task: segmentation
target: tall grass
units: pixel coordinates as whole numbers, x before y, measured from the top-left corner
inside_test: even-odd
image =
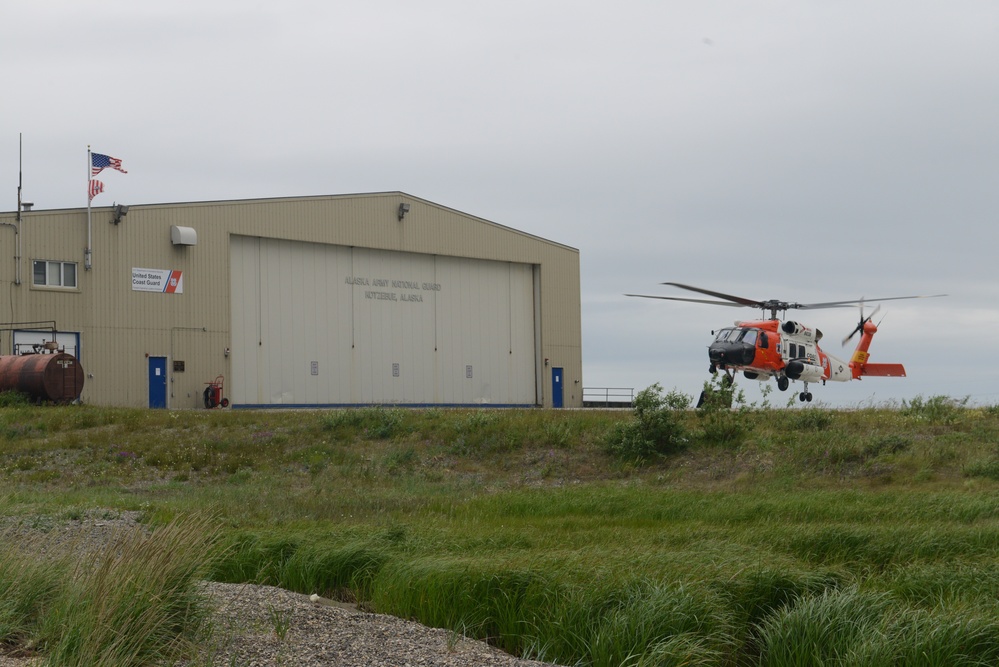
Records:
[[[368,598],[371,594],[371,580],[388,559],[388,552],[382,539],[353,540],[342,544],[319,541],[301,536],[271,535],[258,535],[243,533],[234,536],[226,548],[227,557],[216,562],[207,574],[214,580],[234,583],[251,582],[273,585],[348,601]]]
[[[841,665],[917,665],[947,667],[983,667],[996,664],[999,659],[999,622],[992,608],[966,609],[961,613],[940,608],[926,609],[898,605],[886,596],[852,589],[832,591],[805,600],[766,619],[760,626],[761,667]]]
[[[857,649],[876,635],[883,615],[888,607],[888,600],[883,596],[861,592],[854,588],[844,590],[825,591],[820,595],[805,599],[792,606],[785,607],[763,621],[760,632],[761,666],[766,667],[822,665],[829,664],[860,664],[855,661]]]
[[[13,529],[9,528],[0,533],[0,644],[19,647],[29,651],[36,641],[37,629],[43,618],[46,610],[57,596],[60,587],[71,567],[69,554],[52,555],[44,547],[43,541],[37,538],[25,538]]]
[[[94,547],[83,542],[64,543],[51,538],[53,534],[26,536],[9,531],[0,549],[0,641],[43,656],[45,664],[65,666],[134,666],[169,663],[193,655],[206,612],[205,601],[196,588],[202,572],[210,562],[217,531],[207,519],[194,519],[158,528],[149,533],[139,528],[124,529],[113,535],[108,544]]]

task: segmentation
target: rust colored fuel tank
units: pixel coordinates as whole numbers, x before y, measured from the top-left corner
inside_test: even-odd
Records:
[[[73,355],[62,353],[56,354],[0,355],[0,391],[18,391],[28,395],[33,400],[60,403],[68,403],[77,399],[81,394],[84,383],[84,372],[79,362]]]

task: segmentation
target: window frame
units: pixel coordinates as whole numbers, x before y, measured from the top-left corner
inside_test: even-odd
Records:
[[[75,291],[79,289],[78,274],[78,262],[73,261],[38,259],[32,259],[32,287],[48,289]],[[67,286],[67,267],[71,267],[72,280],[73,284]],[[38,282],[39,276],[39,271],[43,266],[44,282]],[[57,276],[58,284],[50,281]]]

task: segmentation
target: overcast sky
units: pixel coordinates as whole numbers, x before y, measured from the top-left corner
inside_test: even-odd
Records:
[[[0,48],[0,210],[16,210],[18,132],[23,134],[24,197],[41,209],[86,206],[86,148],[121,158],[128,175],[106,170],[95,206],[390,191],[397,190],[578,248],[581,260],[584,387],[644,388],[654,382],[695,395],[707,376],[709,332],[757,311],[629,298],[624,293],[688,296],[659,282],[678,281],[751,298],[806,302],[945,293],[947,298],[887,303],[871,361],[905,363],[909,377],[811,386],[817,402],[850,406],[948,394],[988,405],[999,403],[999,287],[999,3],[994,0],[691,1],[493,0],[286,0],[282,3],[218,0],[49,2],[3,3]],[[829,351],[849,359],[839,342],[857,323],[856,310],[792,312],[789,317],[824,330]],[[758,383],[742,380],[748,400],[760,401]]]

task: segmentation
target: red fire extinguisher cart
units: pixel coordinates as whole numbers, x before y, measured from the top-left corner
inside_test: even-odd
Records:
[[[220,374],[212,382],[206,383],[207,385],[203,395],[205,408],[212,409],[218,407],[226,408],[230,404],[229,399],[223,396],[224,384],[224,377]]]

